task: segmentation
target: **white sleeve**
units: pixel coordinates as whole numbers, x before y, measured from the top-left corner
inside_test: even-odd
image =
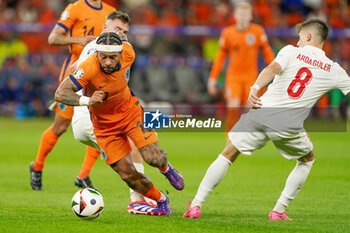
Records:
[[[282,71],[286,68],[288,64],[290,59],[294,53],[295,47],[292,46],[292,45],[288,45],[284,47],[283,47],[279,52],[273,62],[277,62],[282,68]]]
[[[78,60],[75,62],[77,65],[77,67],[92,54],[96,53],[96,40],[89,42],[84,48],[80,55]]]
[[[341,90],[345,96],[346,95],[350,92],[350,78],[344,69],[343,69],[339,66],[339,67],[337,71],[337,79],[336,88]]]

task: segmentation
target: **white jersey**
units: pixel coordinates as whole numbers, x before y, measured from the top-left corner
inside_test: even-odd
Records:
[[[311,108],[321,96],[333,89],[339,89],[345,94],[350,93],[350,79],[345,70],[341,68],[339,64],[327,58],[324,51],[313,46],[307,46],[300,48],[289,45],[281,49],[274,61],[278,63],[282,68],[282,72],[275,76],[272,84],[268,88],[267,92],[261,97],[262,105],[264,107],[298,107]]]
[[[96,39],[92,41],[87,44],[84,48],[80,55],[78,60],[76,62],[76,67],[77,67],[91,55],[96,53],[96,43],[97,39]]]
[[[252,109],[250,112],[251,119],[279,131],[294,132],[303,130],[303,123],[309,114],[311,109],[320,97],[333,89],[339,89],[345,94],[350,93],[350,79],[345,70],[341,68],[339,64],[327,58],[324,51],[313,46],[307,46],[300,48],[289,45],[281,49],[274,61],[278,63],[282,68],[281,74],[276,75],[272,83],[268,86],[268,90],[261,98],[262,108],[256,110]]]

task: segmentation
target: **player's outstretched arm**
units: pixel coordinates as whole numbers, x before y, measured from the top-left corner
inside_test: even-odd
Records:
[[[91,41],[95,39],[95,36],[91,35],[90,35],[83,37],[72,37],[66,36],[66,31],[61,26],[57,25],[56,24],[54,28],[51,32],[48,38],[48,43],[51,45],[56,45],[60,46],[74,44],[79,44],[83,46],[84,46]]]

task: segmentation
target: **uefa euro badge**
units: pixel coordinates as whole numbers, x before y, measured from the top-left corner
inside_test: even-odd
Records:
[[[75,79],[77,79],[81,78],[84,74],[84,71],[81,67],[80,69],[77,69],[74,73],[74,75],[73,75]]]
[[[247,44],[249,45],[253,45],[255,43],[256,39],[254,35],[252,34],[247,34],[246,39]]]

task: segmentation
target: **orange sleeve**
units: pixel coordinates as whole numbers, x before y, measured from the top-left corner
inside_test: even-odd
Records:
[[[58,25],[65,29],[67,32],[70,31],[70,30],[75,23],[77,18],[76,15],[77,12],[76,11],[73,4],[69,4],[62,13],[59,20],[58,19],[57,25]]]
[[[94,70],[96,69],[94,65],[90,64],[89,59],[83,61],[79,66],[74,72],[74,73],[69,75],[69,77],[77,87],[79,90],[87,86],[90,81],[90,77],[94,77]]]
[[[274,60],[275,56],[268,42],[268,39],[266,34],[263,28],[261,26],[260,37],[259,35],[260,46],[262,50],[263,55],[267,64],[269,64]]]
[[[123,46],[122,57],[122,59],[125,65],[130,65],[134,62],[135,58],[135,52],[132,46],[128,41],[124,40],[122,42]]]
[[[227,34],[225,30],[224,30],[221,35],[219,41],[220,47],[217,55],[213,63],[210,73],[209,78],[217,80],[225,63],[225,62],[229,48],[228,42],[226,34]]]

